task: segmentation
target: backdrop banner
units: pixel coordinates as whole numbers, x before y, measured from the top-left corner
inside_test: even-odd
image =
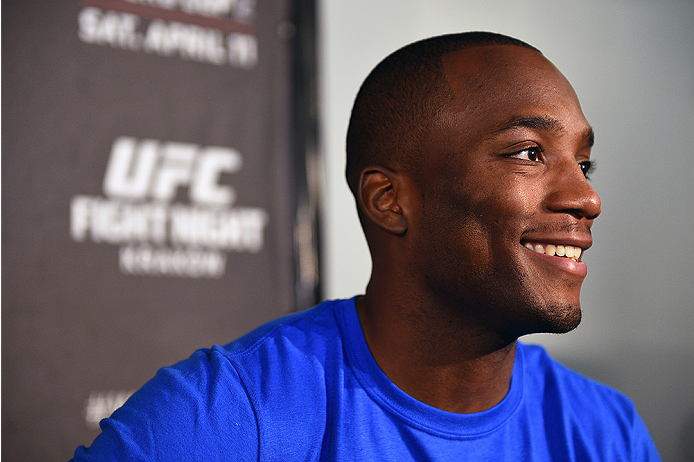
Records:
[[[51,1],[5,1],[2,10],[2,456],[9,460],[68,460],[78,444],[89,444],[98,433],[98,423],[162,367],[186,358],[197,348],[226,343],[266,321],[304,306],[297,306],[297,289],[317,282],[311,222],[298,223],[297,191],[305,187],[296,155],[295,122],[295,42],[299,32],[289,0],[91,0]],[[303,267],[297,269],[296,242],[303,243]]]

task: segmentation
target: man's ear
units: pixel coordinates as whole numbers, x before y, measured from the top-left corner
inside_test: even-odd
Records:
[[[358,191],[359,205],[366,219],[387,232],[398,235],[405,234],[408,228],[406,209],[403,205],[402,178],[396,173],[382,166],[374,166],[363,170],[360,176]]]

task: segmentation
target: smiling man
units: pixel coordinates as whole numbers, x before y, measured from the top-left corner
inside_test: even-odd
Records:
[[[568,81],[538,50],[513,38],[489,33],[465,33],[432,38],[406,46],[383,60],[366,79],[355,101],[347,137],[347,175],[373,259],[372,275],[364,296],[329,302],[264,326],[227,346],[198,351],[190,359],[162,370],[109,419],[102,421],[103,432],[89,449],[78,448],[75,460],[342,460],[660,461],[652,439],[630,400],[618,392],[572,372],[550,358],[542,348],[518,343],[518,337],[535,332],[565,332],[577,327],[581,318],[579,292],[587,271],[581,255],[592,245],[591,226],[600,213],[600,200],[588,181],[593,132]]]

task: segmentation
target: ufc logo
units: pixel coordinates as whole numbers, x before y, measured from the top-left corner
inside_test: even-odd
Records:
[[[197,204],[215,206],[231,205],[236,200],[236,193],[231,186],[219,184],[220,173],[237,173],[242,167],[242,157],[235,149],[213,146],[202,148],[195,144],[172,142],[162,142],[150,139],[139,141],[130,137],[118,137],[113,144],[103,183],[104,192],[107,196],[130,200],[138,200],[148,198],[168,203],[173,200],[179,187],[187,186],[190,200]]]

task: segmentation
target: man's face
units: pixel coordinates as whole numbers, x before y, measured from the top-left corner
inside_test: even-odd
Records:
[[[584,252],[592,243],[590,230],[593,220],[600,212],[600,200],[584,175],[589,163],[592,140],[592,132],[571,86],[549,61],[533,50],[506,45],[471,48],[444,56],[444,69],[447,85],[452,92],[452,100],[433,123],[422,151],[425,159],[419,182],[422,196],[420,214],[407,229],[415,238],[415,266],[424,269],[427,291],[440,302],[453,306],[480,325],[509,337],[540,331],[565,332],[577,326],[581,318],[579,292],[587,267],[574,254]]]

